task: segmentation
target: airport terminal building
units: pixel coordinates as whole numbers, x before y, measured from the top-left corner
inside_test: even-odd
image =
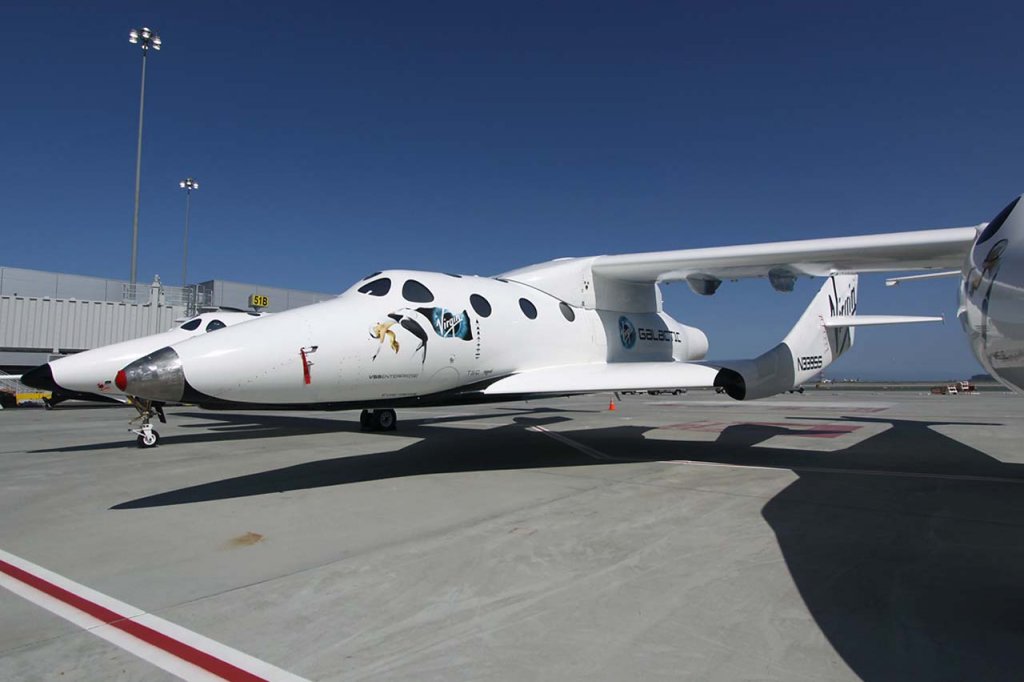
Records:
[[[57,357],[164,331],[181,321],[203,310],[223,308],[250,310],[254,307],[269,312],[278,312],[332,298],[338,294],[311,292],[220,280],[211,280],[183,287],[167,286],[157,277],[150,283],[131,284],[127,281],[0,266],[0,372],[18,373]]]

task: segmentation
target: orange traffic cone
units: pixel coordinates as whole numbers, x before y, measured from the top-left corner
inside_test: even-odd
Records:
[[[616,407],[614,401],[610,401],[608,409],[610,411],[615,411],[616,409]]]

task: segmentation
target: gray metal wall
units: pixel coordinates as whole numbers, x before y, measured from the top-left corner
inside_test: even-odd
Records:
[[[148,304],[143,305],[108,301],[86,301],[73,299],[0,296],[0,349],[11,351],[62,352],[75,352],[165,331],[173,326],[175,320],[184,315],[184,307]]]
[[[30,297],[74,298],[95,301],[121,301],[123,294],[124,281],[76,275],[6,267],[0,267],[0,295]]]
[[[27,367],[46,362],[51,354],[77,352],[164,331],[186,316],[189,304],[194,304],[192,288],[169,287],[156,281],[132,286],[122,280],[118,280],[7,267],[0,267],[0,367]],[[211,280],[198,285],[198,304],[247,309],[249,294],[266,295],[271,300],[267,311],[281,311],[333,298],[335,294],[325,294],[219,280]]]
[[[254,284],[217,280],[212,280],[198,284],[199,291],[205,294],[204,298],[211,305],[248,309],[248,299],[251,294],[266,295],[270,300],[270,304],[265,310],[269,312],[278,312],[334,298],[337,294],[331,294],[285,289]]]

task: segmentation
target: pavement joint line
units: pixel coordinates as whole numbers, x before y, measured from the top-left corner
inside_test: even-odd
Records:
[[[749,465],[701,461],[691,460],[657,460],[661,464],[702,466],[737,469],[776,470],[786,470],[797,472],[836,474],[902,478],[912,478],[974,482],[989,482],[1019,484],[1024,484],[1024,478],[1005,477],[963,474],[946,474],[925,472],[893,471],[874,469],[856,469],[833,467],[779,466]]]
[[[613,461],[625,464],[686,464],[740,470],[757,470],[779,473],[821,472],[828,473],[864,474],[868,476],[882,476],[1011,483],[1016,484],[1024,483],[1024,479],[1001,477],[937,474],[930,474],[923,472],[890,472],[882,470],[864,470],[829,468],[740,465],[689,460],[637,460],[613,457],[541,426],[530,426],[527,430],[541,433],[602,461]],[[770,499],[776,494],[760,495],[706,488],[702,486],[689,486],[672,483],[641,480],[645,474],[637,474],[624,479],[613,479],[563,471],[535,471],[547,475],[602,481],[610,485],[633,485],[665,489],[684,490],[696,493],[755,499]],[[944,520],[1016,526],[1020,524],[1000,524],[991,520],[960,517],[944,517]],[[842,507],[860,511],[873,512],[881,511],[868,507],[837,505]],[[804,500],[801,505],[822,506],[820,501]],[[580,492],[586,492],[603,487],[598,486]],[[838,506],[827,504],[823,506]]]
[[[693,486],[663,481],[642,480],[645,474],[638,474],[625,479],[608,479],[558,471],[536,471],[547,475],[606,481],[610,485],[638,486],[666,490],[673,490],[706,495],[721,496],[766,501],[773,499],[778,493],[754,494],[732,490],[709,488],[702,485]],[[916,513],[898,512],[902,516],[935,519],[946,522],[973,523],[1018,528],[1023,524],[1005,522],[991,519],[960,516],[937,515],[930,513]],[[788,500],[787,505],[802,507],[826,507],[867,513],[886,514],[896,513],[889,509],[883,509],[867,506],[837,504],[814,499]],[[794,469],[786,468],[762,467],[761,470],[777,473],[797,473]],[[676,463],[656,460],[643,460],[634,463],[647,464]],[[599,486],[585,491],[598,490]],[[753,467],[735,467],[740,469]]]
[[[537,425],[528,427],[528,430],[541,433],[553,439],[571,447],[595,459],[606,461],[618,461],[619,458],[615,458],[567,437],[559,433],[550,430],[542,426]]]
[[[270,664],[82,585],[10,553],[0,550],[0,586],[36,605],[168,672],[185,680],[235,680],[300,681],[304,679]]]
[[[736,464],[690,460],[650,460],[661,464],[714,467],[732,469],[747,469],[773,471],[785,470],[797,472],[904,478],[912,478],[973,482],[1024,484],[1024,478],[1003,477],[965,474],[947,474],[924,472],[893,471],[874,469],[856,469],[833,467],[777,466]],[[595,459],[603,461],[616,461],[629,462],[633,460],[613,457],[563,435],[549,430],[541,426],[530,426],[529,430],[541,433],[573,448]]]

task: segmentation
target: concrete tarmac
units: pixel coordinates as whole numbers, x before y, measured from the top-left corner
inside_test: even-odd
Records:
[[[356,413],[217,413],[186,407],[170,408],[159,448],[140,450],[126,431],[129,408],[75,406],[0,411],[0,549],[297,675],[314,680],[614,680],[637,679],[761,680],[1020,679],[1024,653],[1024,399],[1003,392],[971,396],[816,391],[743,404],[706,391],[671,397],[629,396],[609,412],[607,395],[501,405],[400,411],[397,432],[361,433]],[[173,680],[155,666],[7,590],[0,589],[0,680]]]

